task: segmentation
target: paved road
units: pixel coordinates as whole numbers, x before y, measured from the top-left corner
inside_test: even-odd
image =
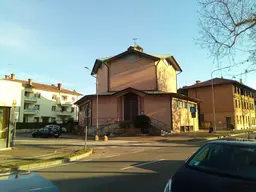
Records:
[[[177,144],[165,144],[167,145],[138,146],[117,146],[114,151],[112,148],[98,149],[97,148],[96,153],[85,159],[69,164],[37,171],[41,175],[51,180],[63,192],[68,192],[73,191],[80,192],[100,192],[104,191],[119,192],[134,191],[132,192],[140,191],[155,192],[162,191],[167,181],[175,171],[184,161],[188,157],[197,149],[197,146]]]

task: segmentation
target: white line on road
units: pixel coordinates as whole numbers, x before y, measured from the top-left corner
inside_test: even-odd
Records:
[[[138,153],[144,151],[144,149],[140,149],[138,150],[130,153]]]
[[[92,161],[94,159],[87,159],[85,160],[78,160],[79,162]]]
[[[164,160],[166,159],[159,159],[161,160],[156,160],[148,162],[147,162],[140,164],[132,166],[129,166],[121,169],[119,170],[124,170],[136,167],[140,167],[145,165],[154,163],[159,162]]]
[[[120,156],[120,154],[114,154],[116,155],[111,155],[105,157],[107,158],[112,158],[110,157]]]

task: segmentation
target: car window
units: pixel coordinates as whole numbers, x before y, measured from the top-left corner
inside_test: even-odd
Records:
[[[249,147],[229,145],[213,144],[208,144],[200,150],[192,159],[187,162],[188,166],[203,170],[210,170],[214,172],[222,173],[227,174],[234,176],[238,176],[252,179],[256,179],[256,147]]]

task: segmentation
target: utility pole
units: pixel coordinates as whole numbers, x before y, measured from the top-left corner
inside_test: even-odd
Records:
[[[214,70],[211,72],[211,82],[212,98],[212,104],[213,120],[213,124],[214,132],[216,132],[216,116],[215,112],[216,114],[215,109],[215,100],[214,95],[215,97],[214,92],[214,86],[213,73],[218,71],[221,70],[226,69],[231,67],[229,66],[227,67],[225,67]]]

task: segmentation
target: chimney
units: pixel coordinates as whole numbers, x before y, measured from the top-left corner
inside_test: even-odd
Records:
[[[60,83],[58,83],[58,90],[61,90],[62,88],[62,84]]]
[[[15,78],[15,74],[12,73],[11,75],[11,79],[14,80]]]
[[[197,79],[196,84],[198,84],[202,81],[198,80]]]
[[[32,85],[32,79],[28,79],[28,84],[31,85]]]

